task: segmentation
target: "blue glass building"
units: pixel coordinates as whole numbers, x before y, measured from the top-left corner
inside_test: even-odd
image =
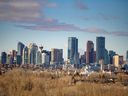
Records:
[[[21,55],[22,57],[23,53],[23,49],[25,45],[21,42],[18,42],[17,49],[18,53],[17,51],[17,55]]]
[[[117,53],[112,50],[110,50],[109,53],[109,63],[112,64],[113,64],[113,56],[116,55],[116,54]]]
[[[31,43],[33,44],[30,44],[30,64],[36,64],[37,63],[36,60],[37,62],[36,58],[37,60],[37,55],[38,47],[35,43]]]
[[[100,60],[103,60],[104,62],[105,56],[105,37],[97,37],[96,40],[96,61],[98,64]]]
[[[2,52],[1,55],[1,64],[6,64],[7,62],[7,56],[6,52]]]
[[[75,59],[78,55],[78,39],[75,37],[69,37],[68,40],[68,59],[70,62],[70,64],[75,64],[76,62],[75,63],[76,60]]]
[[[21,42],[18,42],[17,49],[17,56],[18,60],[17,64],[22,64],[22,59],[23,53],[23,49],[25,45]]]
[[[109,64],[110,62],[109,53],[108,55],[108,51],[109,50],[105,49],[105,55],[104,62],[105,64]]]

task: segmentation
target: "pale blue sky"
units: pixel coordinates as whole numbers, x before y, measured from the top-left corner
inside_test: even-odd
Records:
[[[25,45],[29,45],[29,43],[37,43],[37,45],[43,45],[45,49],[49,50],[52,48],[63,48],[64,50],[64,57],[68,56],[67,55],[67,49],[68,37],[74,36],[78,38],[79,46],[79,52],[82,53],[86,48],[86,44],[87,40],[92,40],[96,46],[96,37],[99,36],[105,36],[106,38],[106,48],[109,50],[115,50],[118,54],[126,56],[126,50],[128,50],[128,43],[127,45],[128,37],[128,4],[128,0],[21,0],[14,0],[6,1],[2,0],[1,2],[0,0],[0,52],[5,51],[9,52],[8,51],[12,49],[17,49],[17,42],[20,41],[24,43]]]

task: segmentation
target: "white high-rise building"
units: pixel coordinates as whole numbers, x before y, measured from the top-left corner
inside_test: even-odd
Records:
[[[45,65],[49,65],[50,63],[50,56],[46,53],[42,53],[42,64]]]

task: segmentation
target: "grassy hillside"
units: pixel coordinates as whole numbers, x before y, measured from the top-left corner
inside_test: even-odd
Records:
[[[128,87],[123,85],[119,83],[115,84],[104,84],[96,83],[82,82],[78,82],[75,84],[71,84],[71,76],[59,76],[59,77],[53,74],[51,74],[47,72],[43,72],[39,74],[38,73],[34,73],[31,71],[24,71],[20,69],[15,69],[13,70],[8,72],[0,76],[0,96],[128,96]],[[120,75],[120,79],[122,80],[122,78]]]

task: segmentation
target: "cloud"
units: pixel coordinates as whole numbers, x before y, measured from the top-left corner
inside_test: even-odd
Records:
[[[128,36],[128,32],[120,31],[114,31],[116,32],[111,32],[112,35],[121,36],[126,36],[127,37]]]
[[[47,7],[52,8],[57,6],[57,4],[53,2],[48,2],[48,0],[1,0],[0,3],[0,21],[4,21],[24,23],[38,23],[35,21],[39,21],[41,18],[41,20],[45,19],[45,14],[42,12],[45,7]]]
[[[54,8],[58,7],[57,6],[57,4],[55,3],[49,3],[48,2],[47,7]]]
[[[14,20],[14,22],[17,21],[22,21],[23,19],[23,22],[25,18],[39,18],[41,16],[41,12],[40,7],[41,7],[40,3],[34,0],[8,0],[10,1],[5,0],[5,1],[3,0],[1,1],[0,2],[0,20],[9,21],[13,22]]]
[[[83,4],[85,3],[80,0],[76,0],[75,5],[75,7],[81,10],[85,10],[89,8],[88,7],[86,4]]]
[[[57,20],[57,19],[46,17],[44,11],[43,13],[43,9],[47,7],[52,8],[58,7],[57,6],[57,4],[53,2],[48,2],[48,0],[0,0],[0,21],[4,21],[11,22],[15,23],[16,21],[16,26],[21,27],[27,29],[33,30],[50,31],[66,31],[71,32],[69,31],[78,32],[83,32],[99,34],[111,35],[120,36],[128,36],[128,32],[118,31],[113,32],[109,32],[106,30],[102,28],[96,27],[81,28],[73,24],[64,23]],[[76,4],[77,8],[82,9],[88,9],[88,8],[84,3],[79,0],[76,0]],[[105,14],[100,14],[101,18],[106,19],[104,20],[114,19],[118,18],[118,17],[103,15]],[[86,19],[88,19],[87,17]]]
[[[109,32],[104,29],[96,27],[89,27],[82,30],[85,32],[87,32],[99,34],[109,34]]]
[[[26,29],[36,30],[45,31],[82,31],[80,28],[72,24],[70,24],[62,23],[57,20],[51,19],[52,20],[48,19],[47,19],[43,22],[45,22],[43,25],[43,23],[31,26],[27,25],[19,25],[17,26],[22,27]]]
[[[119,16],[109,15],[101,13],[99,13],[100,18],[104,20],[115,20],[121,18]]]
[[[98,34],[110,35],[117,36],[128,36],[128,32],[120,31],[109,31],[102,28],[94,27],[89,27],[81,30],[83,30],[83,32],[86,32]]]
[[[118,16],[106,14],[100,13],[98,13],[98,14],[90,16],[80,16],[80,19],[85,20],[107,20],[105,21],[112,20],[117,20],[121,18]]]

